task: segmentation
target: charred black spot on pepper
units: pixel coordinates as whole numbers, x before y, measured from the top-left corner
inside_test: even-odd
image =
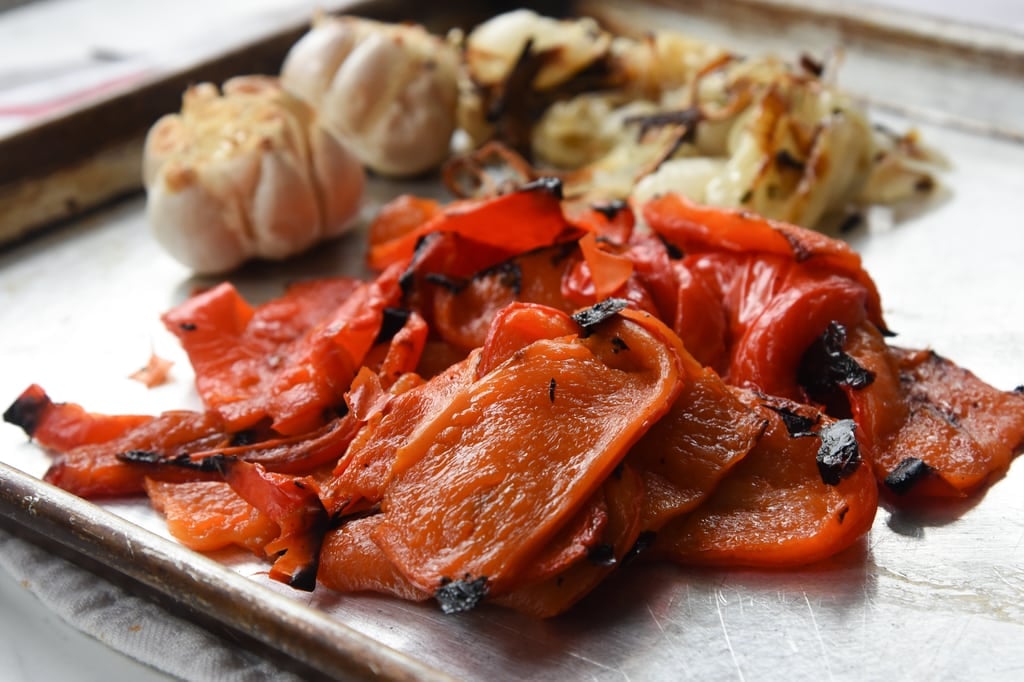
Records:
[[[314,561],[304,566],[288,579],[288,585],[293,588],[299,590],[309,592],[314,591],[316,584],[316,577],[318,570],[318,561]]]
[[[317,507],[308,520],[304,534],[304,540],[298,551],[308,551],[308,558],[289,578],[287,584],[294,589],[310,592],[316,588],[319,563],[320,550],[324,537],[331,527],[331,520],[325,508],[318,502]],[[287,553],[287,548],[282,554]]]
[[[624,340],[617,336],[614,336],[611,340],[613,351],[616,354],[623,351],[628,351],[629,347]]]
[[[414,246],[413,255],[407,267],[399,277],[398,284],[403,297],[408,295],[412,292],[416,279],[417,269],[421,263],[428,246],[433,241],[442,237],[441,233],[435,232],[419,236]]]
[[[548,394],[550,402],[554,403],[555,399],[556,387],[557,386],[555,378],[551,378],[549,383],[548,390]]]
[[[258,441],[257,433],[251,429],[245,429],[232,434],[232,435],[228,444],[233,447],[250,445]]]
[[[930,404],[922,407],[929,410],[934,414],[938,416],[955,429],[962,429],[963,427],[960,418],[956,413],[952,412],[949,406]]]
[[[234,456],[230,456],[218,454],[196,460],[192,459],[186,455],[174,459],[176,464],[190,468],[194,468],[199,471],[210,472],[215,472],[225,476],[230,467],[238,458]]]
[[[1024,394],[1024,384],[1023,384],[1016,386],[1013,390],[1014,393],[1020,394]]]
[[[592,204],[592,208],[610,220],[614,219],[619,213],[627,208],[628,204],[624,201],[620,199],[616,199],[607,202],[603,202]]]
[[[31,438],[34,434],[45,410],[53,403],[45,393],[33,394],[26,392],[12,403],[3,414],[3,421],[19,427]]]
[[[613,545],[605,543],[600,543],[592,547],[588,550],[587,557],[590,562],[600,566],[613,566],[616,562]]]
[[[455,278],[439,273],[429,273],[424,276],[426,281],[443,288],[454,294],[458,293],[466,287],[467,283],[465,280]]]
[[[518,262],[512,260],[508,260],[486,269],[474,275],[474,279],[496,275],[500,284],[505,287],[510,289],[517,296],[521,293],[523,276],[521,267]]]
[[[217,473],[224,475],[232,462],[236,461],[237,457],[220,454],[211,455],[200,459],[192,459],[187,453],[170,457],[158,452],[145,450],[129,450],[116,454],[119,460],[132,463],[154,465],[168,465],[203,472]]]
[[[197,325],[193,323],[189,322],[181,322],[178,326],[181,330],[189,332],[197,330]]]
[[[824,332],[804,353],[798,371],[798,381],[812,395],[820,395],[840,386],[861,389],[871,384],[875,377],[873,372],[864,368],[852,357],[843,351],[847,336],[845,327],[833,320]]]
[[[843,419],[825,427],[819,432],[821,442],[816,459],[819,472],[823,482],[829,485],[836,485],[843,479],[853,474],[861,462],[859,447],[855,434],[855,422],[851,419]]]
[[[803,238],[802,239],[798,233],[789,231],[783,231],[779,233],[788,241],[794,257],[797,262],[803,262],[814,256],[814,250],[810,248]],[[756,214],[750,214],[750,218],[757,218]]]
[[[917,483],[930,475],[933,470],[931,466],[919,458],[909,457],[902,460],[884,479],[884,483],[888,489],[897,495],[903,495],[909,492]]]
[[[554,248],[554,251],[550,259],[550,263],[554,266],[556,266],[563,262],[571,255],[577,251],[578,246],[576,242],[570,242],[568,243],[562,244]]]
[[[844,522],[846,516],[850,510],[850,508],[848,505],[844,505],[838,512],[837,520],[840,525]]]
[[[408,320],[411,315],[411,311],[405,308],[385,307],[382,312],[382,316],[381,327],[375,339],[374,343],[382,343],[390,341],[401,330]]]
[[[450,614],[468,611],[476,607],[486,596],[488,591],[487,578],[482,576],[475,579],[467,573],[463,579],[455,580],[443,578],[441,584],[434,593],[434,597],[445,614]]]
[[[666,250],[670,259],[675,260],[681,260],[685,255],[681,249],[664,238],[663,236],[659,235],[659,238]]]
[[[653,546],[657,536],[656,532],[651,530],[641,531],[632,547],[625,554],[621,562],[623,566],[627,565]]]
[[[820,420],[820,416],[817,420],[797,413],[784,407],[768,404],[763,405],[778,414],[781,418],[785,426],[790,437],[803,437],[817,435],[811,430]]]
[[[163,463],[171,460],[169,460],[159,453],[153,451],[141,450],[129,450],[117,454],[117,458],[123,461],[136,463],[151,464]]]
[[[628,306],[628,300],[617,298],[609,298],[572,315],[572,319],[580,326],[582,331],[581,336],[586,339],[598,326],[624,309]]]

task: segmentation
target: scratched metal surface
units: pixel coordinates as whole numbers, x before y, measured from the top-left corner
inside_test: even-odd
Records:
[[[868,537],[844,556],[807,569],[777,572],[696,570],[668,565],[635,566],[612,579],[567,616],[543,623],[489,607],[456,617],[443,616],[434,608],[374,596],[299,595],[263,578],[263,565],[228,555],[212,566],[186,552],[172,554],[183,577],[201,570],[231,596],[239,573],[259,589],[237,593],[240,603],[232,618],[244,620],[247,612],[315,626],[323,614],[380,647],[424,664],[408,673],[421,676],[427,668],[465,679],[764,679],[1020,679],[1024,674],[1024,470],[1020,462],[980,500],[946,516],[914,516],[881,510]],[[134,199],[0,255],[0,402],[7,402],[31,382],[41,383],[56,399],[77,401],[96,411],[153,411],[174,407],[199,407],[183,357],[156,317],[201,283],[163,255],[148,237],[140,199]],[[920,126],[924,138],[947,154],[954,164],[943,180],[950,191],[925,212],[893,217],[881,211],[850,237],[880,289],[887,318],[902,346],[931,346],[1005,390],[1024,382],[1024,298],[1020,294],[1020,263],[1024,262],[1024,146],[1011,141],[925,123]],[[254,300],[272,296],[283,281],[300,276],[358,268],[361,248],[358,234],[291,264],[249,268],[232,279]],[[98,518],[139,547],[151,545],[152,534],[167,538],[161,519],[139,500],[103,504],[115,516]],[[46,460],[14,427],[0,427],[0,461],[36,477],[45,471]],[[126,378],[153,351],[176,360],[171,384],[149,391]],[[430,185],[402,186],[378,183],[367,210],[400,190],[429,191]],[[5,513],[28,516],[30,503],[8,502]],[[898,128],[911,123],[901,117],[878,116]],[[281,609],[281,596],[299,608]]]

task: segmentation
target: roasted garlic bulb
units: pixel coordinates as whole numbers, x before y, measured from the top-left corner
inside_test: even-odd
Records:
[[[164,116],[150,129],[145,143],[143,175],[147,192],[147,218],[158,241],[172,256],[198,273],[217,273],[229,270],[252,258],[281,259],[300,253],[322,240],[343,234],[352,224],[361,202],[366,177],[360,163],[342,144],[319,125],[314,110],[282,89],[275,78],[245,75],[225,82],[221,91],[214,85],[206,82],[189,88],[184,94],[181,112]]]
[[[314,106],[326,127],[341,140],[373,171],[386,176],[412,176],[438,167],[447,157],[456,122],[458,49],[417,25],[383,23],[360,18],[319,16],[310,31],[291,48],[282,67],[281,82],[287,90]]]

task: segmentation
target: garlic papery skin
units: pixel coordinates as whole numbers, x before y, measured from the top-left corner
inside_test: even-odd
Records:
[[[311,30],[290,49],[281,71],[282,86],[316,108],[324,125],[350,148],[368,168],[381,175],[392,177],[414,176],[436,168],[448,158],[452,134],[455,130],[458,86],[459,51],[454,46],[417,25],[384,23],[353,17],[317,17]]]
[[[365,186],[365,174],[361,163],[341,142],[322,129],[312,108],[283,90],[275,78],[246,75],[226,81],[221,90],[206,82],[185,91],[181,113],[165,115],[149,131],[144,148],[143,175],[147,193],[147,218],[156,240],[175,258],[199,274],[224,273],[254,258],[279,260],[301,253],[322,240],[336,237],[353,227]]]

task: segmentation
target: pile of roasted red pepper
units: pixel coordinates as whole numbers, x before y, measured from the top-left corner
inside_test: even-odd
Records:
[[[4,415],[55,456],[46,480],[85,497],[148,494],[181,542],[203,551],[234,544],[273,558],[272,576],[306,590],[318,582],[340,591],[374,590],[416,600],[435,597],[446,611],[464,610],[484,600],[545,617],[563,612],[623,563],[653,559],[724,566],[790,567],[835,555],[870,529],[881,494],[893,504],[932,504],[976,494],[1004,473],[1024,440],[1024,394],[997,390],[934,353],[890,347],[877,289],[845,242],[745,213],[706,208],[668,194],[635,211],[623,203],[584,207],[561,199],[558,181],[546,179],[500,197],[449,204],[403,195],[385,206],[370,229],[368,261],[380,274],[368,282],[342,277],[294,284],[278,299],[253,307],[228,283],[200,293],[162,317],[189,355],[206,412],[175,411],[153,416],[104,416],[52,400],[37,386],[29,387]]]

